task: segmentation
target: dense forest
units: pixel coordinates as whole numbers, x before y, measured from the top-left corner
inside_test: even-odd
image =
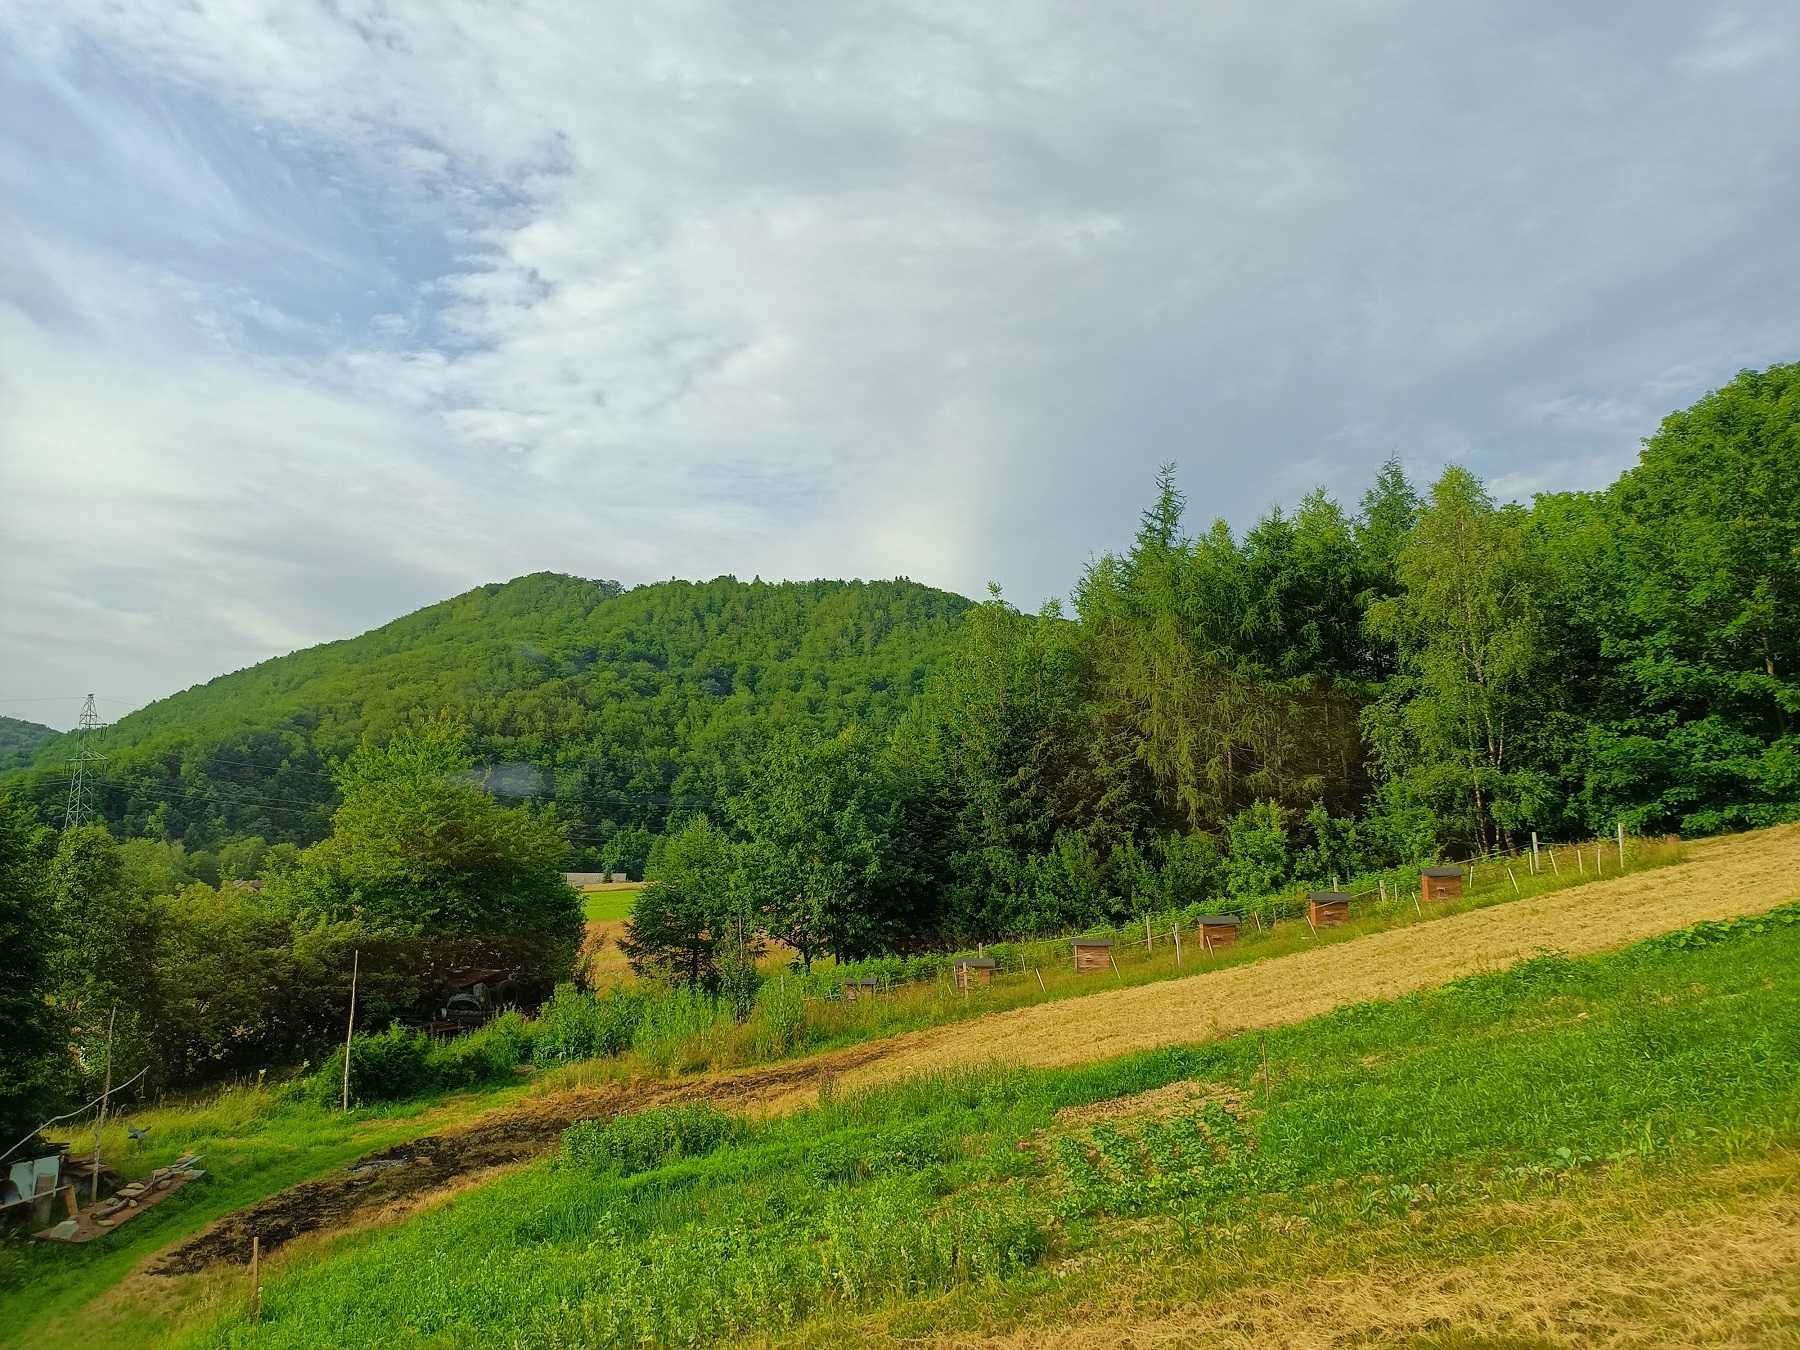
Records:
[[[908,582],[665,582],[624,591],[617,583],[539,574],[480,588],[356,637],[277,658],[154,703],[93,735],[93,747],[108,754],[97,807],[119,836],[162,839],[201,856],[246,839],[306,845],[326,835],[337,798],[331,771],[366,737],[383,740],[417,710],[454,709],[468,726],[491,787],[500,795],[554,801],[573,845],[570,866],[640,870],[650,841],[669,817],[705,808],[737,788],[747,765],[774,732],[789,728],[827,734],[852,723],[884,730],[923,687],[928,666],[954,641],[967,600]],[[59,824],[67,755],[51,749],[27,772],[0,781]]]
[[[47,726],[0,715],[0,772],[30,764],[59,733]]]
[[[1220,521],[1195,531],[1174,465],[1164,468],[1129,546],[1095,558],[1063,605],[1023,614],[995,591],[979,605],[907,582],[618,586],[544,574],[478,590],[358,638],[269,662],[154,705],[93,736],[108,755],[101,824],[59,832],[67,736],[0,788],[0,931],[19,981],[4,1028],[0,1099],[37,1101],[31,1047],[76,1041],[88,1069],[104,1012],[121,1007],[127,1051],[174,1084],[299,1056],[317,1047],[341,1000],[346,951],[402,953],[374,970],[367,1015],[403,1011],[470,942],[541,990],[568,973],[580,918],[558,870],[593,860],[649,874],[626,947],[641,974],[726,995],[771,938],[808,962],[1074,928],[1188,905],[1225,903],[1399,865],[1613,831],[1707,833],[1800,818],[1800,364],[1747,373],[1663,423],[1631,469],[1605,491],[1540,495],[1530,506],[1499,502],[1461,466],[1418,486],[1390,461],[1351,508],[1319,491],[1237,533]]]

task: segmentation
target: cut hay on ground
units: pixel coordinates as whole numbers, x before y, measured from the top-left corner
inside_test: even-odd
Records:
[[[1800,825],[1696,844],[1689,861],[1237,967],[1012,1010],[895,1038],[882,1056],[842,1075],[839,1086],[848,1089],[946,1069],[998,1062],[1035,1067],[1062,1067],[1254,1029],[1294,1023],[1349,1003],[1394,997],[1483,971],[1501,969],[1548,948],[1574,956],[1613,948],[1695,923],[1760,912],[1800,897]]]

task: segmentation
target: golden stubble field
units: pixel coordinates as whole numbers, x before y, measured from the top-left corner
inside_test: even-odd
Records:
[[[997,1063],[1050,1068],[1102,1060],[1128,1053],[1295,1022],[1345,1004],[1400,995],[1484,971],[1500,969],[1549,949],[1573,956],[1613,948],[1698,922],[1763,911],[1800,896],[1800,824],[1695,843],[1688,861],[1251,964],[1014,1010],[910,1034],[883,1043],[883,1053],[842,1071],[838,1086],[852,1088],[948,1068]]]

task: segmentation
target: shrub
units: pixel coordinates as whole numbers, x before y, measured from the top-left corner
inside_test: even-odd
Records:
[[[631,1045],[643,1011],[643,996],[616,988],[599,997],[586,994],[571,984],[560,984],[540,1010],[532,1046],[532,1059],[539,1065],[570,1063],[620,1053]]]
[[[702,1156],[739,1137],[745,1131],[742,1123],[707,1103],[650,1109],[605,1120],[582,1121],[564,1130],[561,1140],[561,1155],[566,1164],[601,1173],[631,1175],[683,1158]]]
[[[428,1036],[396,1024],[379,1034],[355,1036],[352,1046],[348,1092],[352,1103],[398,1100],[414,1096],[433,1086],[429,1062],[432,1046]],[[344,1049],[340,1046],[314,1076],[314,1098],[326,1102],[338,1102],[343,1082]]]
[[[470,1086],[512,1077],[518,1066],[531,1060],[535,1036],[533,1024],[516,1011],[509,1009],[478,1030],[468,1035],[434,1045],[429,1056],[430,1075],[435,1085],[448,1088]]]

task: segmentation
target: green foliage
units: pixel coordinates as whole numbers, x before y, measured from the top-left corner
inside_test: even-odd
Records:
[[[741,883],[747,902],[760,914],[760,927],[795,950],[806,968],[822,952],[850,959],[883,949],[895,935],[897,919],[884,903],[892,894],[890,851],[893,797],[879,775],[871,741],[855,727],[825,741],[782,740],[765,755],[745,791],[731,801],[732,818],[746,840],[739,851]]]
[[[666,582],[624,590],[617,583],[541,573],[478,588],[353,639],[308,649],[220,678],[143,708],[96,734],[96,747],[110,755],[100,807],[121,838],[149,833],[204,849],[247,834],[305,845],[325,837],[338,799],[330,770],[366,741],[382,745],[423,710],[449,709],[470,728],[474,761],[508,770],[490,777],[497,788],[533,787],[547,795],[571,830],[573,870],[605,858],[615,836],[639,830],[609,855],[629,871],[645,836],[698,811],[719,815],[772,732],[803,729],[826,736],[853,722],[885,731],[953,637],[967,600],[903,580],[884,582]],[[24,796],[53,813],[65,787],[60,751],[46,745],[21,785]]]
[[[741,918],[732,883],[737,863],[732,840],[703,816],[697,816],[666,837],[649,865],[648,885],[637,897],[620,946],[638,975],[716,991],[719,984],[718,949],[729,940],[748,942],[748,926]]]
[[[50,841],[24,810],[0,793],[0,948],[6,967],[6,979],[0,982],[0,1149],[6,1149],[60,1106],[68,1080],[68,1062],[62,1051],[64,1030],[58,1008],[51,1004],[54,931],[43,899]]]
[[[540,943],[539,971],[551,975],[569,969],[581,926],[580,900],[560,874],[567,841],[554,815],[528,806],[504,807],[474,781],[466,727],[442,716],[408,725],[383,744],[366,743],[347,759],[338,779],[342,798],[329,837],[308,851],[294,884],[296,893],[308,905],[335,917],[356,914],[376,933],[426,933],[518,939]]]
[[[596,1057],[620,1054],[632,1044],[644,1011],[645,997],[634,991],[614,987],[597,997],[567,983],[558,985],[551,998],[539,1010],[535,1023],[532,1054],[539,1065],[572,1063]]]
[[[50,727],[0,715],[0,772],[27,765],[61,735]]]
[[[745,1134],[743,1123],[707,1103],[650,1109],[614,1117],[606,1121],[583,1121],[566,1129],[561,1136],[560,1156],[564,1164],[596,1173],[629,1176],[683,1159],[703,1156]]]

